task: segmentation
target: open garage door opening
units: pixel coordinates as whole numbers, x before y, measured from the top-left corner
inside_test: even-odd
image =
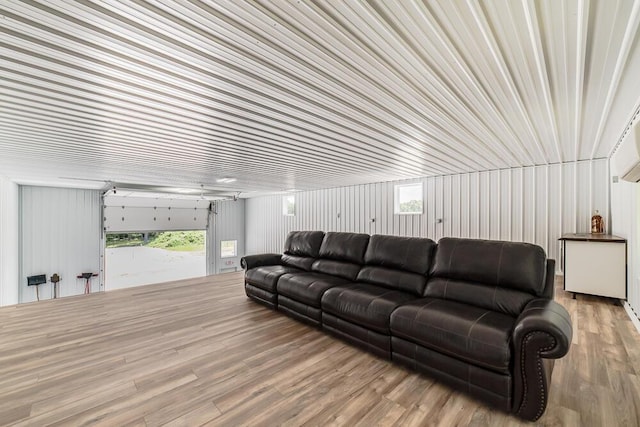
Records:
[[[204,276],[206,272],[206,233],[203,229],[189,231],[168,231],[137,233],[107,233],[106,240],[105,260],[106,268],[106,288],[111,290],[136,286]]]
[[[207,272],[207,229],[209,222],[210,204],[209,200],[199,199],[139,196],[118,191],[118,195],[104,196],[103,211],[105,246],[104,251],[105,287],[107,291],[111,290],[205,276]]]

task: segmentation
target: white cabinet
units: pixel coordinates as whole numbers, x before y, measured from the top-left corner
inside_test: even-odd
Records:
[[[580,293],[602,296],[623,299],[627,299],[626,280],[626,240],[615,236],[591,234],[568,234],[562,236],[563,250],[564,289],[569,292]]]

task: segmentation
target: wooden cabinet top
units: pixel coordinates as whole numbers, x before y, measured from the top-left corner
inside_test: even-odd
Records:
[[[623,243],[627,240],[618,236],[607,234],[580,233],[569,233],[563,235],[559,240],[581,241],[602,242],[618,242]]]

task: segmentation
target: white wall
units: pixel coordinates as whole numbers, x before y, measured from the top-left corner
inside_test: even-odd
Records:
[[[611,201],[612,233],[613,234],[627,239],[627,286],[628,296],[627,300],[630,306],[635,312],[636,316],[640,315],[640,259],[638,259],[640,254],[640,228],[639,224],[640,204],[640,184],[619,180],[619,182],[611,184]],[[615,165],[611,164],[611,169],[612,177],[616,175]]]
[[[425,213],[421,215],[393,215],[394,182],[378,183],[296,193],[296,216],[284,216],[282,212],[282,195],[248,198],[246,205],[246,231],[247,253],[281,252],[287,233],[292,230],[306,230],[343,231],[428,237],[436,240],[445,236],[451,236],[533,242],[543,247],[550,258],[559,259],[559,238],[563,233],[589,232],[591,212],[597,208],[606,218],[609,196],[607,159],[424,178],[400,182],[423,182]]]
[[[21,244],[20,283],[20,302],[28,302],[36,300],[35,289],[26,286],[26,276],[38,274],[46,274],[48,280],[53,273],[58,273],[62,279],[59,285],[60,297],[84,293],[84,280],[75,277],[84,272],[100,272],[101,223],[100,219],[101,199],[99,190],[89,190],[20,186],[20,240]],[[40,285],[40,298],[51,298],[52,294],[51,284]],[[103,278],[97,277],[92,280],[92,291],[98,291]]]
[[[235,201],[231,200],[214,201],[212,209],[212,213],[210,217],[211,225],[208,230],[207,237],[207,242],[209,246],[207,253],[208,259],[207,274],[216,274],[240,270],[240,259],[245,253],[245,199],[240,199]],[[237,256],[232,258],[221,258],[220,249],[220,243],[224,240],[237,240]]]
[[[19,293],[18,289],[19,279],[18,267],[19,263],[19,248],[18,231],[19,223],[18,216],[19,208],[18,185],[4,177],[0,176],[0,306],[17,304],[19,299]]]

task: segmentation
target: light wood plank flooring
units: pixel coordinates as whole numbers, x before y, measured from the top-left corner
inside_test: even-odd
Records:
[[[443,425],[521,425],[517,419],[493,410],[437,382],[366,353],[324,333],[250,301],[244,297],[241,272],[203,278],[0,308],[0,425],[200,426],[343,425]],[[574,301],[558,287],[557,298],[570,312],[576,329],[570,354],[556,363],[549,407],[537,424],[572,426],[638,426],[640,421],[640,337],[622,308],[611,300],[580,296]]]

